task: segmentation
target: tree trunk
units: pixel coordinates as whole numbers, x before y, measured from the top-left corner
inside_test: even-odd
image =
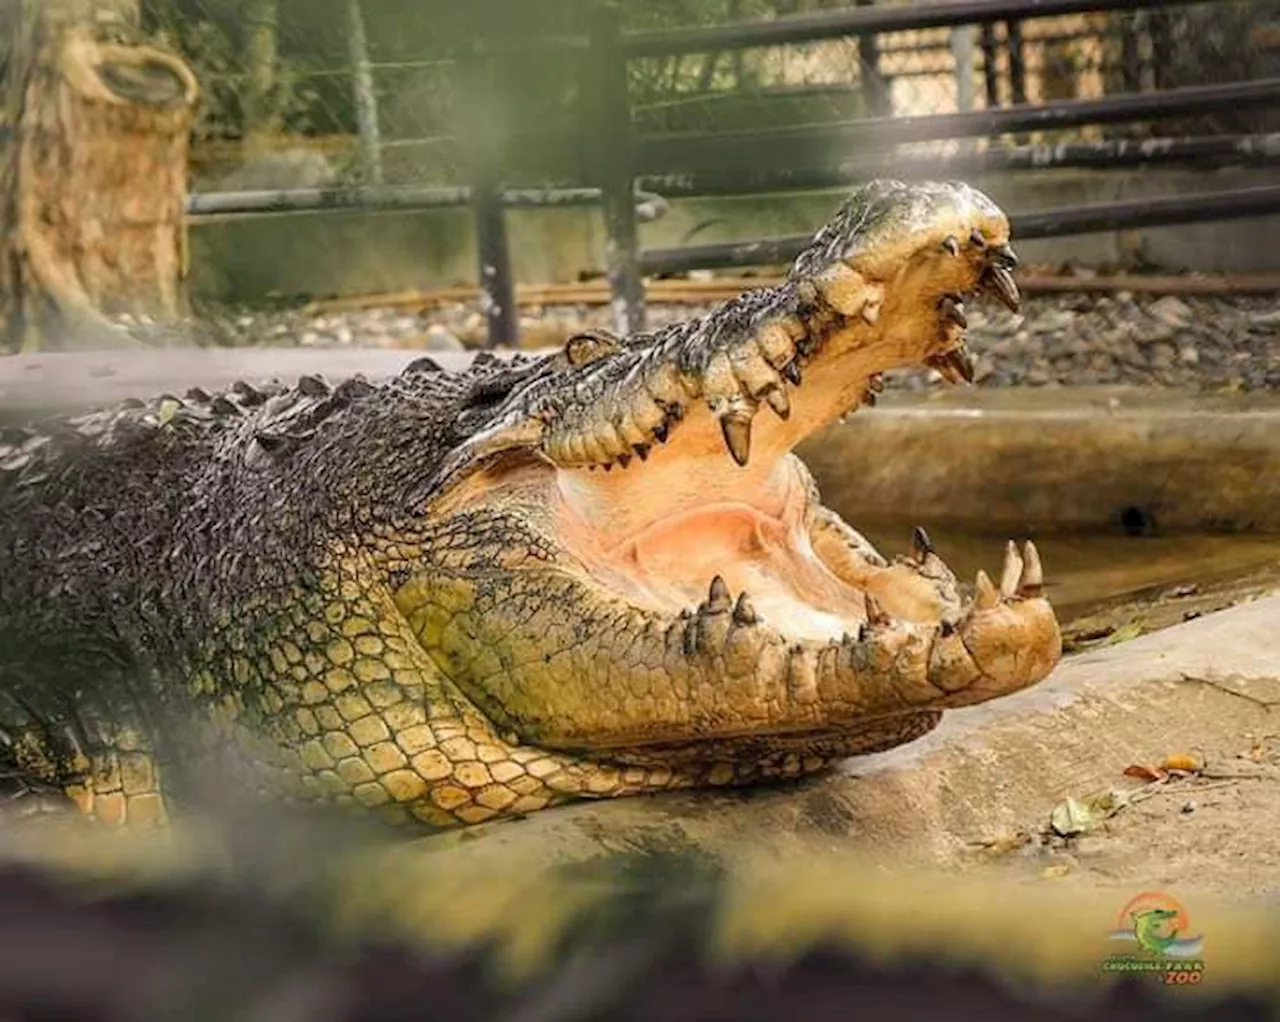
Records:
[[[124,313],[172,320],[185,311],[181,283],[186,271],[185,206],[188,138],[199,86],[182,59],[146,44],[137,29],[137,0],[18,0],[7,5],[7,58],[3,67],[4,133],[0,162],[0,328],[10,350],[90,346],[113,334],[107,316]]]

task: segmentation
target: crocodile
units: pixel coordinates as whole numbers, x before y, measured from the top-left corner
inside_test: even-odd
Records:
[[[885,181],[854,189],[777,286],[748,292],[688,321],[626,337],[586,330],[550,354],[481,355],[462,373],[421,357],[389,380],[301,378],[156,397],[7,432],[0,444],[0,775],[32,805],[74,807],[107,825],[160,825],[179,807],[227,791],[360,808],[395,824],[444,828],[524,815],[567,800],[779,782],[815,774],[846,758],[911,742],[934,728],[945,710],[986,701],[1041,681],[1061,658],[1061,636],[1034,543],[1008,544],[1000,574],[960,583],[919,527],[904,552],[889,559],[827,507],[792,447],[835,419],[874,401],[888,369],[925,364],[953,382],[972,380],[964,301],[986,296],[1019,307],[1007,218],[990,198],[966,184]]]

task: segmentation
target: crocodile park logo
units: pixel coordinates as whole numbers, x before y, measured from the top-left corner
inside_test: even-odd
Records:
[[[1103,960],[1102,969],[1109,972],[1154,973],[1167,985],[1197,985],[1203,979],[1204,963],[1201,957],[1204,941],[1201,935],[1193,935],[1190,918],[1182,903],[1167,893],[1148,891],[1131,898],[1117,916],[1115,927],[1108,936],[1109,941],[1131,944],[1131,949],[1109,955]]]

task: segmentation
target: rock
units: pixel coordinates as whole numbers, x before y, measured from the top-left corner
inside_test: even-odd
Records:
[[[438,324],[431,324],[423,336],[423,349],[429,351],[460,351],[464,349],[464,345],[457,337],[444,327]]]
[[[1196,347],[1192,345],[1186,345],[1179,350],[1178,355],[1178,362],[1187,366],[1195,366],[1199,364],[1200,358],[1199,353]]]
[[[1175,296],[1166,295],[1152,304],[1148,310],[1149,314],[1171,327],[1178,327],[1184,325],[1191,320],[1193,314],[1187,304]]]
[[[1250,318],[1249,329],[1259,332],[1280,332],[1280,309],[1267,313],[1257,314]]]

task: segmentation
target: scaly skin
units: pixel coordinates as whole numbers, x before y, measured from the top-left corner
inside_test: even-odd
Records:
[[[826,507],[791,447],[825,423],[873,399],[882,370],[925,362],[955,380],[971,375],[963,340],[963,296],[986,290],[1017,306],[1006,217],[968,186],[877,182],[855,192],[777,288],[745,295],[699,319],[631,339],[584,333],[549,358],[482,359],[465,374],[446,374],[424,359],[384,386],[303,379],[298,385],[163,398],[5,437],[0,452],[0,751],[16,790],[65,796],[107,823],[160,821],[174,804],[230,786],[371,807],[391,821],[445,826],[528,812],[570,798],[755,782],[812,773],[843,757],[908,742],[934,727],[942,711],[1009,693],[1043,678],[1060,658],[1061,642],[1034,547],[1010,547],[998,589],[981,572],[973,591],[960,585],[918,530],[911,555],[890,563]]]

